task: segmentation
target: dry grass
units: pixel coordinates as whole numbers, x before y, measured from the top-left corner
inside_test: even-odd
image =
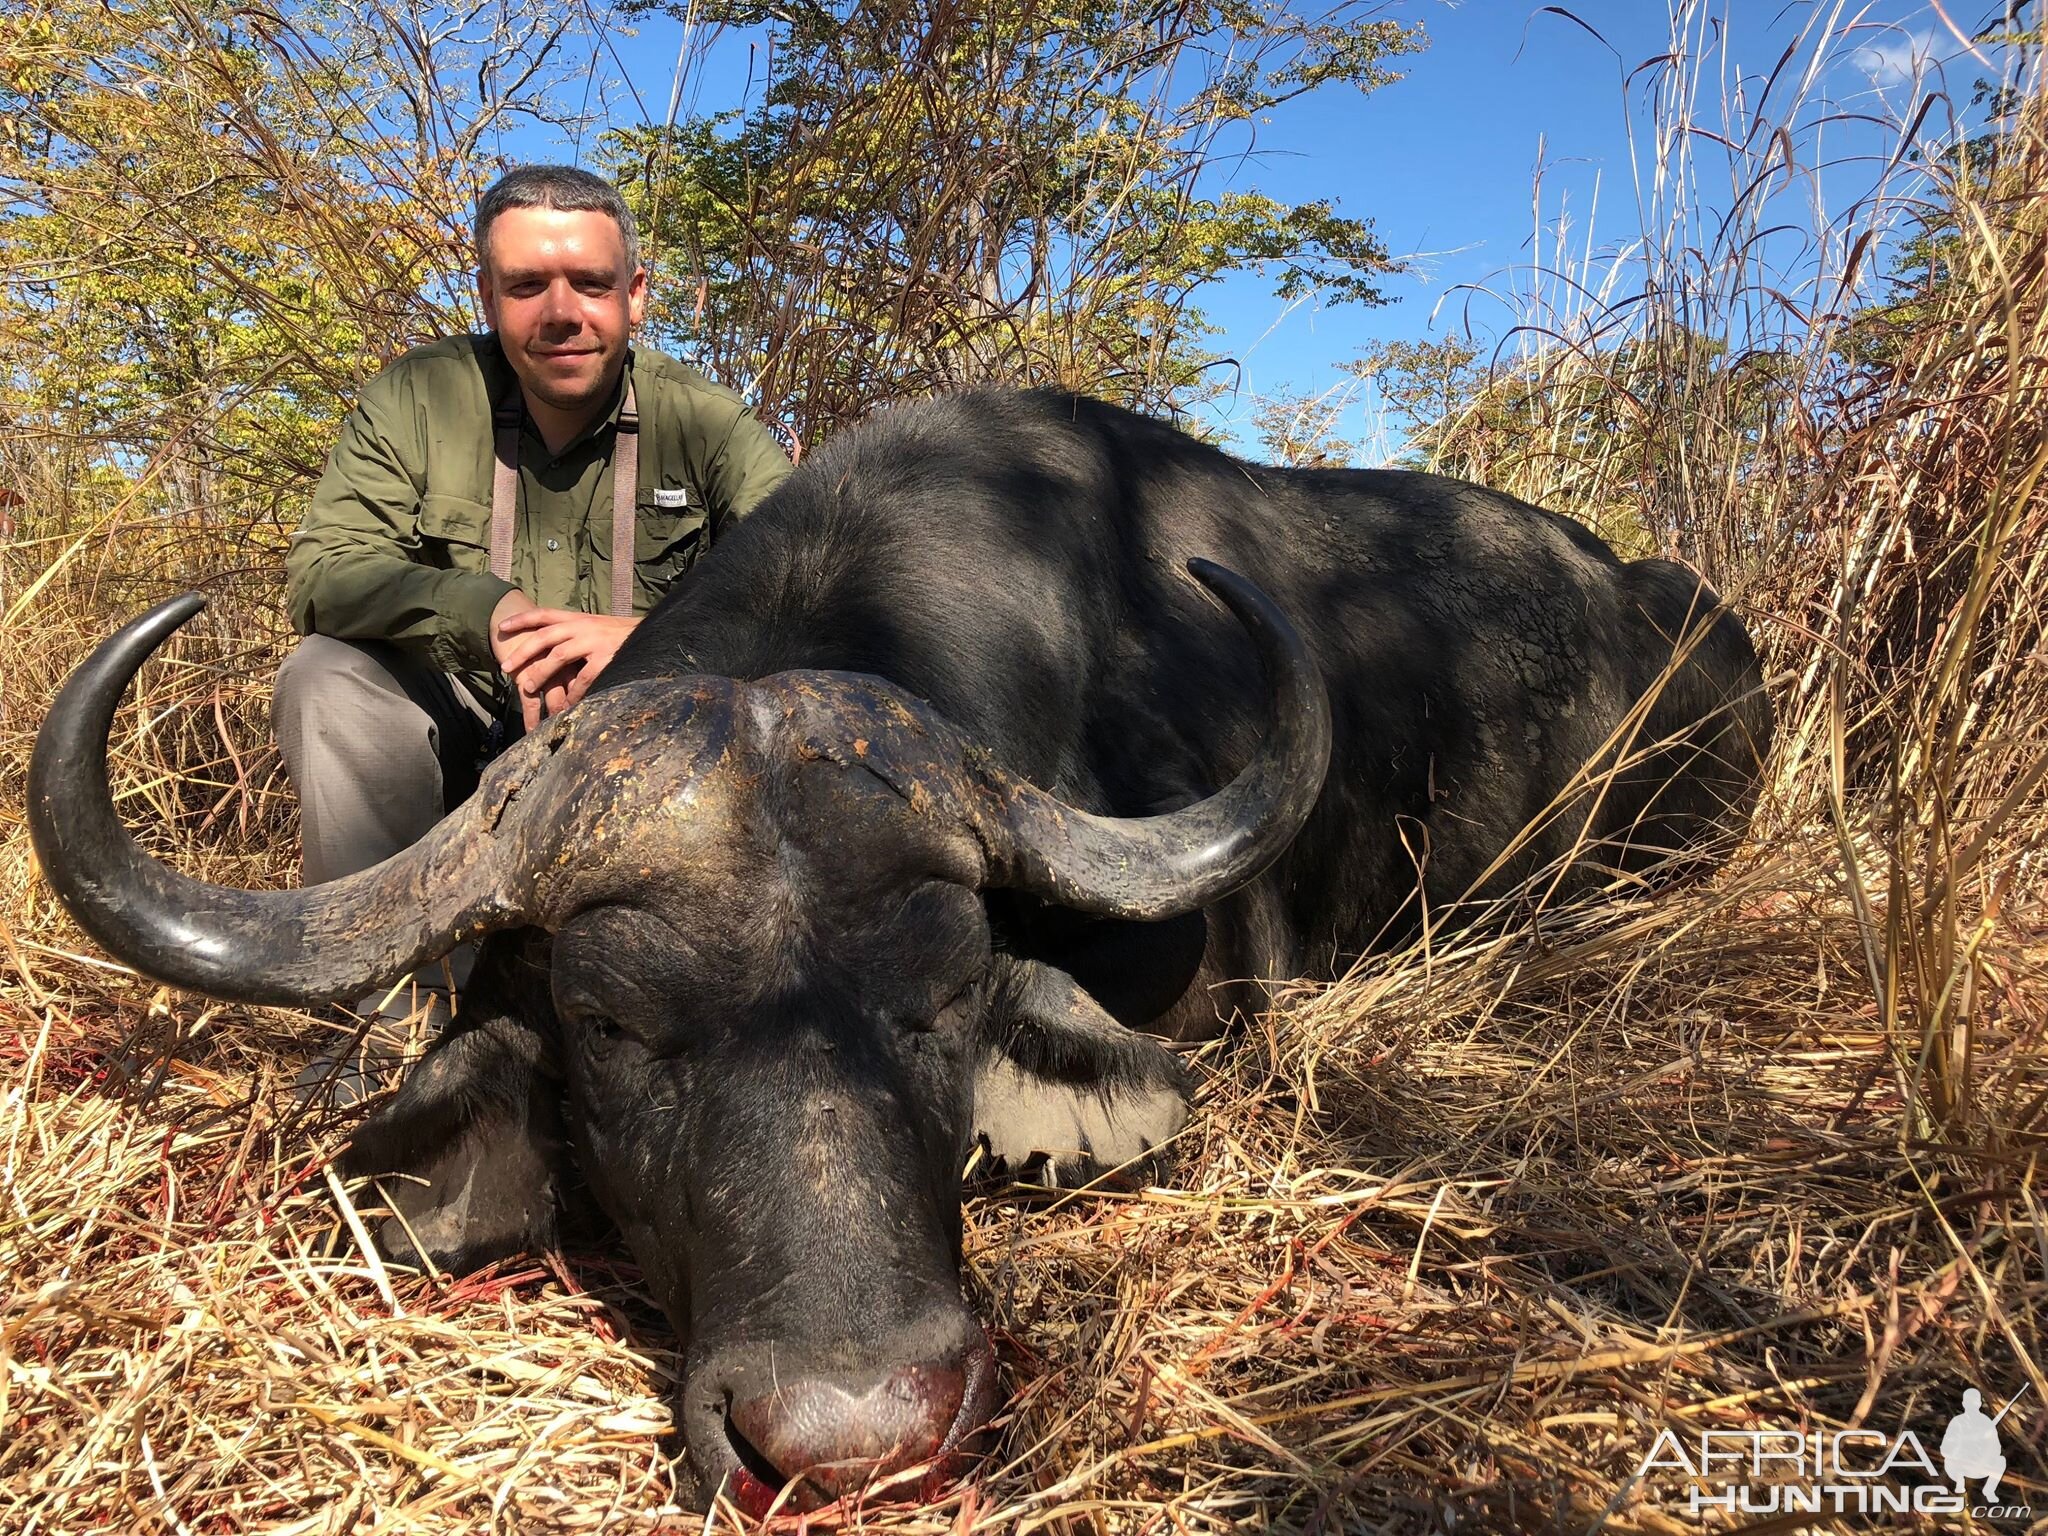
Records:
[[[1309,988],[1203,1062],[1203,1106],[1173,1188],[977,1197],[968,1209],[968,1275],[1014,1389],[996,1460],[936,1505],[878,1504],[810,1519],[901,1531],[1659,1531],[1697,1528],[1679,1482],[1635,1478],[1659,1430],[1913,1426],[1931,1445],[1966,1385],[2030,1400],[2002,1424],[2012,1496],[2046,1514],[2041,1316],[2048,1303],[2048,1220],[2038,1167],[2048,1083],[2048,689],[2040,643],[2048,611],[2048,417],[2048,162],[2039,97],[2016,124],[2004,182],[1944,189],[1964,235],[1957,278],[1835,416],[1804,386],[1767,476],[1737,459],[1685,464],[1688,516],[1765,642],[1782,723],[1764,805],[1745,849],[1706,887],[1548,916],[1487,942],[1446,940],[1376,960],[1335,987]],[[116,511],[103,526],[0,545],[9,708],[0,737],[0,1528],[12,1532],[704,1530],[671,1506],[664,1435],[675,1345],[630,1267],[607,1255],[558,1255],[453,1283],[380,1266],[337,1218],[323,1167],[348,1125],[295,1120],[287,1085],[318,1044],[308,1018],[162,993],[89,953],[34,879],[21,818],[21,768],[43,698],[113,620],[194,576],[179,531],[139,529]],[[262,589],[233,587],[144,677],[114,743],[131,818],[187,867],[235,884],[288,883],[293,829],[262,715],[277,633],[245,634]],[[1610,507],[1649,470],[1602,445],[1600,464],[1557,451],[1588,501]],[[1736,452],[1699,432],[1683,453]]]
[[[1478,952],[1395,957],[1335,989],[1314,989],[1209,1062],[1198,1144],[1175,1188],[973,1202],[967,1267],[1017,1393],[996,1468],[937,1506],[867,1509],[858,1523],[894,1529],[1176,1528],[1665,1530],[1686,1527],[1677,1492],[1630,1482],[1658,1428],[1940,1425],[1970,1382],[2001,1398],[2033,1374],[2044,1240],[2031,1159],[1900,1141],[1906,1106],[1830,841],[1778,840],[1706,889],[1629,911],[1576,916]],[[380,1267],[340,1230],[320,1169],[342,1128],[293,1125],[286,1083],[311,1048],[305,1020],[176,998],[21,939],[60,925],[35,909],[16,935],[15,1036],[7,1047],[5,1382],[0,1527],[22,1530],[680,1529],[662,1462],[674,1345],[628,1265],[583,1254],[447,1284]],[[2036,1088],[2048,974],[2048,911],[2009,909],[1979,952],[1984,1090]]]

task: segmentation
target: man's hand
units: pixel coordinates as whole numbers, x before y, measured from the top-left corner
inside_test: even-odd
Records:
[[[501,599],[492,619],[492,643],[498,665],[518,690],[525,728],[532,730],[544,716],[560,713],[581,699],[640,620],[541,608],[516,589]]]

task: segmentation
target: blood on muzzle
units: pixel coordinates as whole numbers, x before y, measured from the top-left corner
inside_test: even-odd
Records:
[[[941,1358],[848,1378],[829,1373],[747,1372],[771,1377],[758,1391],[742,1382],[709,1398],[728,1463],[722,1474],[727,1496],[750,1514],[762,1515],[779,1500],[785,1509],[802,1510],[875,1490],[907,1473],[922,1472],[902,1493],[928,1497],[967,1468],[984,1427],[999,1405],[996,1362],[985,1334],[976,1326],[966,1346]]]

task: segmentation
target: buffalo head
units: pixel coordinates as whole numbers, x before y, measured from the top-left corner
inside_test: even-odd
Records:
[[[1014,776],[930,707],[871,677],[802,671],[749,682],[693,674],[620,683],[546,723],[497,762],[474,797],[410,850],[364,873],[302,891],[259,893],[203,885],[156,863],[122,829],[108,793],[104,748],[117,699],[143,660],[200,606],[196,597],[165,604],[106,643],[66,684],[38,740],[30,776],[31,831],[52,885],[105,948],[159,979],[223,998],[303,1006],[354,996],[465,941],[493,934],[456,1023],[354,1140],[352,1166],[424,1177],[389,1189],[399,1212],[383,1241],[459,1267],[550,1240],[568,1159],[620,1230],[687,1346],[681,1428],[704,1493],[724,1482],[759,1501],[792,1476],[811,1500],[955,1450],[995,1407],[995,1364],[959,1283],[961,1169],[977,1139],[1012,1159],[1040,1150],[1115,1164],[1141,1156],[1180,1128],[1184,1101],[1179,1060],[1150,1037],[1126,1030],[1061,970],[1002,952],[985,899],[1003,889],[1088,914],[1143,921],[1197,911],[1257,874],[1295,837],[1318,794],[1331,742],[1321,681],[1285,617],[1243,580],[1199,561],[1192,567],[1250,630],[1272,688],[1272,726],[1255,758],[1215,796],[1164,815],[1128,821],[1089,814]]]

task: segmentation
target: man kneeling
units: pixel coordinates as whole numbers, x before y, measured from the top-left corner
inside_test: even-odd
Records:
[[[648,293],[632,215],[611,184],[579,169],[536,165],[511,172],[484,194],[476,213],[477,293],[490,333],[449,338],[406,352],[367,387],[349,415],[287,559],[288,602],[302,640],[278,673],[274,715],[281,753],[302,805],[305,883],[325,882],[377,863],[413,842],[474,789],[481,766],[526,728],[580,700],[642,616],[735,520],[749,513],[791,470],[780,446],[737,397],[667,356],[630,345]],[[304,1093],[329,1082],[347,1100],[366,1092],[365,1068],[390,1060],[401,1044],[397,1022],[424,1012],[437,1025],[468,961],[462,951],[400,988],[357,1005],[376,1021],[351,1050],[319,1060],[300,1081]]]

